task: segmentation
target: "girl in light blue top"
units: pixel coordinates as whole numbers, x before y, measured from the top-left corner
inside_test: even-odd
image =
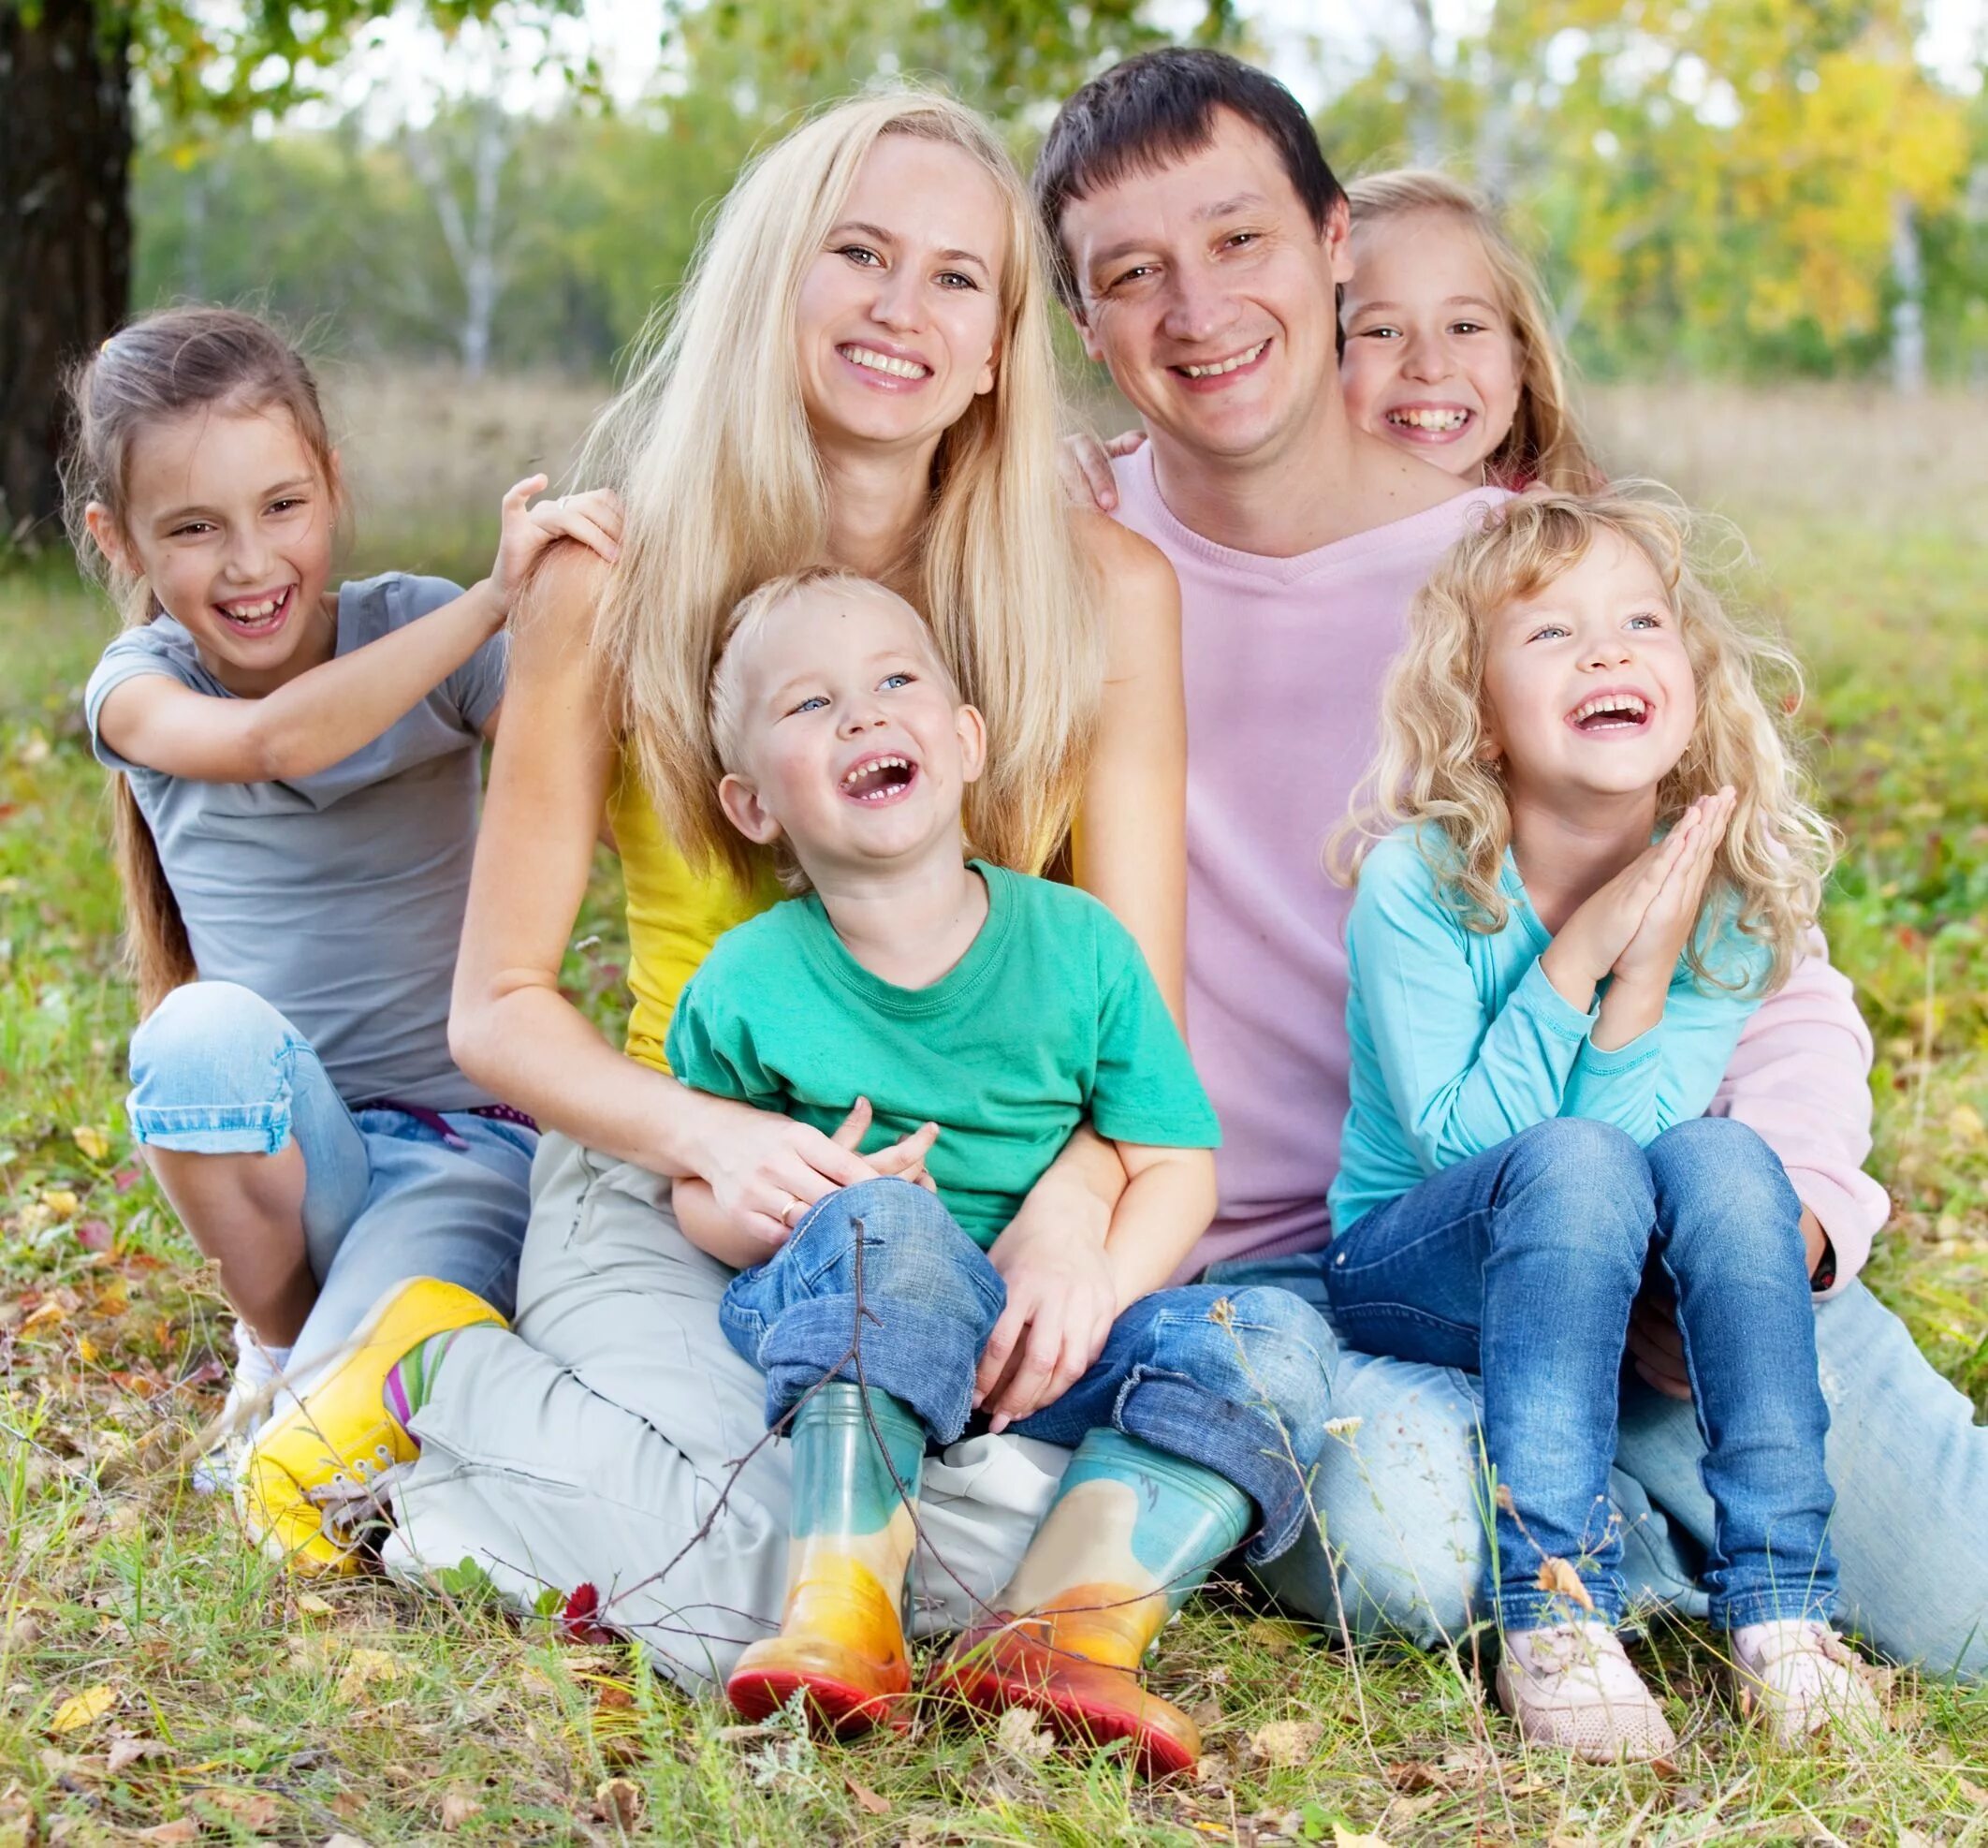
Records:
[[[1481,1372],[1497,1530],[1488,1597],[1504,1635],[1497,1693],[1527,1738],[1598,1759],[1668,1755],[1675,1737],[1618,1643],[1621,1536],[1607,1494],[1626,1340],[1640,1293],[1672,1306],[1703,1437],[1718,1528],[1705,1576],[1745,1702],[1791,1743],[1825,1724],[1872,1726],[1877,1705],[1828,1622],[1835,1591],[1824,1432],[1800,1205],[1777,1160],[1749,1128],[1704,1114],[1749,1011],[1788,975],[1815,917],[1831,837],[1802,797],[1761,670],[1792,666],[1780,651],[1742,632],[1689,566],[1683,518],[1665,500],[1535,493],[1501,505],[1447,557],[1412,608],[1409,643],[1390,675],[1367,801],[1346,830],[1358,887],[1349,923],[1351,1098],[1323,1278],[1340,1332],[1367,1350]]]

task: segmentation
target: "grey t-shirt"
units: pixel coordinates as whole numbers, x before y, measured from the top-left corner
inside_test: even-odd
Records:
[[[137,675],[162,674],[210,697],[234,697],[203,666],[188,630],[167,615],[115,638],[87,682],[84,711],[97,758],[128,776],[182,913],[199,975],[242,983],[276,1006],[309,1041],[348,1105],[386,1096],[438,1109],[460,1109],[495,1101],[454,1064],[446,1041],[449,996],[467,891],[480,793],[480,730],[503,697],[507,639],[502,631],[376,740],[325,771],[292,782],[226,784],[182,779],[125,761],[97,733],[102,703],[113,687]],[[462,593],[443,579],[389,574],[340,588],[336,652],[341,656],[443,606]]]

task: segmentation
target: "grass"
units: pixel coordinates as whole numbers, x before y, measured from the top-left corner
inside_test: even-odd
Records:
[[[625,1650],[561,1642],[549,1622],[510,1619],[467,1584],[427,1598],[376,1581],[301,1588],[241,1548],[226,1508],[194,1498],[175,1459],[223,1393],[224,1307],[130,1151],[120,1105],[131,1002],[118,975],[101,781],[75,714],[107,619],[66,577],[51,572],[0,582],[0,1848],[65,1841],[401,1841],[1323,1842],[1988,1842],[1988,1696],[1894,1678],[1894,1739],[1875,1758],[1775,1757],[1730,1710],[1708,1642],[1663,1624],[1649,1654],[1689,1733],[1674,1769],[1594,1770],[1520,1752],[1467,1675],[1403,1650],[1344,1655],[1323,1638],[1221,1594],[1203,1601],[1164,1640],[1155,1683],[1206,1722],[1209,1774],[1186,1789],[1143,1790],[1112,1756],[1040,1755],[1032,1738],[923,1726],[907,1740],[820,1747],[787,1724],[744,1730],[652,1679]],[[1597,406],[1607,447],[1746,521],[1761,561],[1760,582],[1808,660],[1820,777],[1849,843],[1827,923],[1877,1034],[1878,1157],[1898,1210],[1869,1275],[1950,1378],[1988,1405],[1988,647],[1975,618],[1988,586],[1981,480],[1955,478],[1973,405],[1937,403],[1908,419],[1884,400],[1622,393]],[[352,423],[388,431],[353,462],[373,519],[356,562],[464,569],[517,456],[559,453],[582,420],[583,399],[545,387],[454,425],[445,381],[362,400]],[[611,868],[604,862],[566,972],[569,989],[604,1020],[618,1010],[621,959]],[[417,457],[461,452],[453,476],[405,475]]]

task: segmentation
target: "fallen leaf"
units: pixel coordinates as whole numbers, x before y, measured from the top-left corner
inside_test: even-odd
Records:
[[[561,1631],[569,1641],[588,1645],[607,1644],[619,1640],[614,1632],[595,1621],[602,1608],[602,1602],[596,1587],[590,1582],[582,1582],[568,1595],[562,1608],[559,1621]]]
[[[1054,1738],[1039,1725],[1041,1715],[1036,1709],[1024,1706],[1015,1706],[1004,1709],[997,1727],[995,1742],[999,1749],[1022,1761],[1041,1761],[1054,1749]]]
[[[1249,1742],[1252,1754],[1271,1766],[1293,1767],[1307,1762],[1323,1738],[1323,1726],[1319,1722],[1285,1720],[1266,1723],[1250,1733]]]
[[[71,1131],[72,1137],[80,1151],[92,1162],[102,1162],[108,1158],[110,1149],[110,1139],[104,1130],[93,1124],[85,1123],[77,1125]]]
[[[1567,1597],[1583,1608],[1591,1612],[1596,1608],[1592,1595],[1575,1569],[1567,1560],[1554,1556],[1548,1556],[1542,1560],[1536,1582],[1539,1589],[1552,1595]]]
[[[460,1787],[451,1787],[443,1797],[440,1811],[440,1826],[444,1831],[453,1831],[480,1811],[483,1804]]]
[[[338,1692],[342,1697],[349,1700],[360,1696],[374,1683],[396,1679],[402,1671],[402,1665],[397,1657],[386,1650],[370,1648],[355,1648],[346,1657],[338,1683]]]
[[[861,1809],[870,1815],[881,1816],[890,1813],[893,1805],[889,1800],[845,1774],[844,1782],[847,1789]]]
[[[335,1606],[320,1594],[305,1592],[297,1596],[294,1602],[295,1610],[300,1617],[314,1618],[322,1618],[333,1615]]]
[[[111,1178],[114,1190],[121,1195],[129,1192],[140,1179],[141,1170],[136,1163],[115,1170]]]
[[[22,1322],[19,1332],[23,1336],[60,1326],[67,1320],[66,1312],[60,1303],[51,1299],[42,1302]]]
[[[344,1832],[338,1832],[328,1838],[321,1848],[369,1848],[369,1844],[358,1838]]]
[[[66,1188],[52,1188],[45,1191],[41,1196],[41,1203],[54,1218],[66,1220],[75,1218],[80,1209],[80,1199],[74,1191]]]
[[[1193,1767],[1192,1776],[1197,1783],[1203,1785],[1222,1785],[1233,1773],[1233,1767],[1229,1759],[1221,1753],[1205,1753]]]
[[[1388,1844],[1381,1835],[1375,1833],[1356,1831],[1335,1822],[1334,1828],[1334,1839],[1335,1848],[1390,1848]]]
[[[1258,1618],[1249,1624],[1244,1633],[1245,1640],[1273,1656],[1281,1658],[1289,1655],[1307,1640],[1308,1633],[1288,1620],[1278,1618]]]
[[[114,1241],[111,1230],[108,1223],[101,1219],[93,1218],[81,1221],[76,1225],[76,1235],[80,1243],[86,1249],[95,1252],[107,1252],[111,1249]]]
[[[1988,1790],[1963,1776],[1957,1775],[1955,1781],[1958,1791],[1977,1806],[1988,1807]]]
[[[278,1826],[281,1814],[281,1804],[276,1797],[265,1791],[222,1787],[204,1790],[197,1794],[197,1800],[208,1804],[253,1834],[262,1835],[273,1832]]]
[[[190,1817],[183,1817],[138,1831],[136,1837],[139,1841],[165,1844],[188,1844],[199,1842],[202,1828],[197,1821]]]
[[[1395,1788],[1407,1794],[1433,1789],[1440,1791],[1450,1789],[1450,1781],[1440,1768],[1424,1761],[1412,1760],[1389,1764],[1384,1768],[1384,1775]]]
[[[639,1821],[644,1808],[644,1798],[641,1787],[626,1778],[613,1778],[600,1784],[595,1790],[592,1814],[595,1820],[612,1824],[624,1833],[632,1831]]]
[[[115,1706],[117,1697],[111,1687],[100,1684],[66,1698],[59,1705],[50,1725],[50,1732],[60,1735],[81,1730],[94,1724]]]
[[[168,1754],[168,1748],[159,1741],[139,1738],[121,1738],[111,1741],[107,1753],[106,1767],[109,1774],[114,1776],[142,1759]]]

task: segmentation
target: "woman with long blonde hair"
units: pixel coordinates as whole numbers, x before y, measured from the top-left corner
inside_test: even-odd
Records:
[[[594,431],[585,467],[622,496],[621,557],[611,569],[555,552],[519,624],[457,979],[450,1039],[465,1069],[501,1081],[546,1127],[513,1335],[437,1288],[393,1298],[349,1367],[257,1448],[244,1502],[252,1529],[306,1565],[344,1570],[351,1549],[323,1508],[362,1468],[398,1471],[389,1561],[410,1569],[473,1557],[519,1596],[591,1582],[608,1602],[600,1618],[640,1637],[672,1676],[722,1679],[738,1650],[779,1622],[787,1565],[788,1456],[760,1445],[763,1382],[724,1342],[715,1311],[729,1273],[684,1239],[669,1210],[673,1179],[697,1176],[740,1225],[780,1228],[836,1187],[918,1166],[918,1142],[877,1149],[862,1106],[837,1136],[678,1085],[661,1053],[674,1002],[718,934],[779,896],[768,866],[735,846],[719,808],[706,701],[727,612],[761,580],[824,562],[882,579],[923,614],[962,694],[986,718],[992,769],[965,816],[975,853],[1031,872],[1069,837],[1074,875],[1130,927],[1177,1015],[1182,983],[1184,746],[1176,582],[1157,550],[1106,521],[1065,513],[1055,483],[1058,409],[1038,236],[1025,188],[999,139],[972,112],[934,95],[908,91],[843,103],[763,154],[736,183],[636,374]],[[1079,1135],[991,1251],[1008,1302],[981,1364],[977,1396],[987,1412],[1015,1419],[1057,1398],[1088,1363],[1082,1338],[1109,1283],[1101,1240],[1123,1169],[1094,1136]],[[956,1500],[941,1465],[928,1471],[919,1523],[943,1567],[923,1574],[925,1627],[958,1626],[1004,1582],[1026,1540],[1035,1503]],[[558,984],[605,810],[625,883],[634,1008],[624,1052],[609,1049]]]
[[[1876,1704],[1829,1622],[1838,1593],[1803,1206],[1776,1153],[1743,1122],[1705,1114],[1749,1014],[1787,979],[1816,917],[1832,837],[1804,798],[1774,681],[1793,663],[1734,620],[1689,563],[1687,521],[1674,503],[1644,494],[1586,499],[1541,490],[1493,507],[1440,565],[1411,608],[1409,641],[1387,680],[1348,929],[1351,1098],[1331,1202],[1333,1239],[1315,1260],[1340,1335],[1364,1350],[1483,1375],[1484,1458],[1496,1482],[1496,1533],[1484,1594],[1504,1635],[1496,1692],[1525,1738],[1601,1761],[1668,1756],[1675,1736],[1620,1647],[1622,1533],[1608,1498],[1626,1339],[1646,1273],[1660,1274],[1674,1294],[1716,1518],[1704,1579],[1744,1700],[1784,1745],[1829,1723],[1856,1733],[1880,1723]]]

